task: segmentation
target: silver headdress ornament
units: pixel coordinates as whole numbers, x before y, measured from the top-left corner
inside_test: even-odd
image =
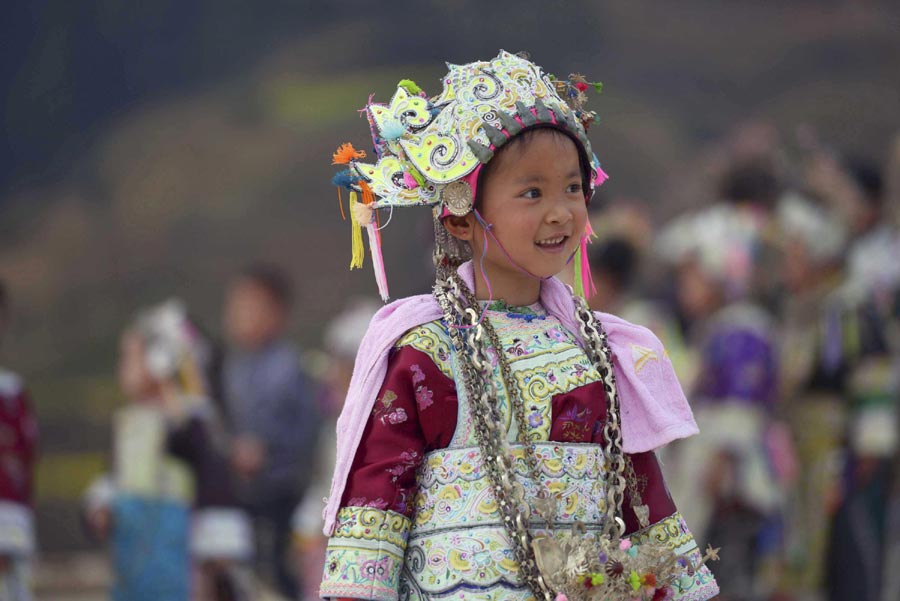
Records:
[[[366,152],[357,150],[350,144],[342,144],[333,155],[333,164],[347,165],[346,169],[335,176],[332,183],[351,192],[350,212],[354,227],[351,268],[361,268],[364,256],[361,228],[367,228],[370,249],[382,299],[388,298],[387,282],[380,250],[379,226],[376,221],[376,209],[412,206],[431,206],[436,220],[451,215],[463,216],[472,210],[478,191],[478,176],[482,167],[511,139],[523,131],[537,127],[553,127],[569,135],[578,147],[585,183],[586,202],[590,199],[595,188],[607,179],[587,137],[586,129],[596,118],[596,114],[585,109],[586,91],[592,87],[599,91],[601,84],[588,82],[582,75],[573,74],[566,80],[557,80],[523,56],[501,51],[495,59],[459,65],[448,64],[441,95],[429,98],[412,80],[402,80],[389,103],[370,103],[365,109],[373,140],[375,162],[365,162]],[[455,254],[465,255],[465,249],[456,249],[451,241],[450,247],[437,251],[452,262]]]

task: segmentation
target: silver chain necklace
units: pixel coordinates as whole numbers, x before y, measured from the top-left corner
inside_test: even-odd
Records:
[[[535,445],[528,437],[523,403],[494,329],[486,316],[482,318],[473,294],[457,274],[447,270],[439,275],[433,292],[442,309],[453,344],[462,360],[463,384],[471,403],[476,436],[505,527],[513,543],[513,551],[525,584],[539,598],[550,601],[555,594],[542,575],[535,559],[529,523],[531,508],[524,494],[524,487],[516,480],[509,449],[508,436],[496,402],[497,394],[487,343],[495,347],[503,380],[518,429],[518,439],[525,449],[525,460],[528,474],[540,491],[531,503],[551,532],[556,511],[556,501],[543,485]],[[626,459],[622,447],[622,436],[619,421],[619,402],[608,339],[601,325],[581,297],[574,296],[578,321],[588,356],[601,376],[607,399],[607,417],[603,432],[606,443],[603,450],[608,476],[605,480],[606,515],[602,532],[604,536],[618,539],[624,534],[625,524],[621,517],[626,485]],[[461,319],[465,328],[459,328]]]

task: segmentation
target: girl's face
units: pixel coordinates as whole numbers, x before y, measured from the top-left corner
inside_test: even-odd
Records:
[[[450,228],[451,233],[470,242],[478,273],[478,264],[484,249],[485,236],[488,236],[484,265],[495,298],[503,298],[512,303],[537,301],[541,278],[553,276],[561,272],[579,244],[586,225],[587,210],[577,147],[567,136],[551,130],[535,131],[529,139],[507,148],[495,158],[488,177],[482,178],[480,212],[503,249],[489,236],[471,214],[463,218],[471,228],[468,237]],[[530,274],[523,273],[516,265]],[[477,290],[483,298],[483,291]]]

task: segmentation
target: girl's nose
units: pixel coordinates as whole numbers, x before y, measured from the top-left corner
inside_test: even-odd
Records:
[[[573,219],[573,215],[567,199],[557,199],[549,209],[547,216],[547,222],[553,224],[563,224]]]

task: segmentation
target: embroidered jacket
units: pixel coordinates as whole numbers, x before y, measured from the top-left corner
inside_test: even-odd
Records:
[[[516,563],[484,470],[474,434],[470,404],[452,378],[457,367],[446,326],[439,319],[413,328],[393,346],[388,369],[353,462],[330,543],[321,593],[323,597],[373,599],[531,599],[531,594],[518,580]],[[505,354],[525,410],[529,440],[535,443],[542,471],[542,482],[557,499],[557,529],[568,529],[575,520],[598,529],[602,521],[603,491],[602,428],[605,422],[606,402],[601,378],[574,336],[540,305],[514,309],[493,305],[487,313],[500,338],[501,348],[488,351]],[[624,515],[628,532],[637,539],[652,536],[687,554],[697,554],[696,545],[669,495],[653,452],[630,454],[635,473],[634,491],[650,509],[650,527],[642,530],[627,498]],[[708,569],[684,577],[679,599],[707,599],[718,590]],[[492,358],[500,408],[511,442],[516,440],[517,428],[496,357]],[[651,348],[633,348],[632,359],[635,372],[660,370],[669,358]],[[530,496],[539,489],[526,475],[522,446],[511,445],[521,471],[517,476]]]

